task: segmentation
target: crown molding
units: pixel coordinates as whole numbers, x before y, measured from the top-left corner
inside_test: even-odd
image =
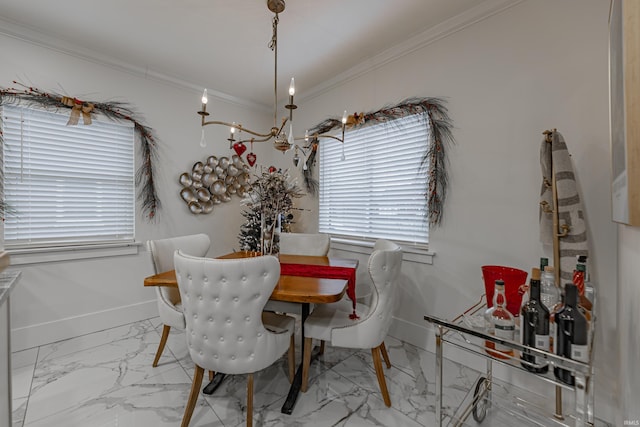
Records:
[[[451,35],[520,3],[526,0],[486,0],[476,6],[405,41],[343,72],[300,95],[299,101],[315,98],[326,92],[437,41]],[[195,93],[201,94],[202,86],[171,76],[156,72],[147,68],[139,67],[119,60],[75,45],[66,41],[54,38],[35,29],[0,17],[0,34],[112,69]],[[239,106],[264,112],[271,111],[271,107],[241,98],[209,88],[208,93],[210,97]]]
[[[312,99],[343,84],[368,73],[413,52],[451,35],[463,30],[468,27],[502,12],[507,9],[525,1],[526,0],[486,0],[476,6],[386,50],[361,63],[310,89],[299,97],[300,101]]]
[[[78,46],[58,38],[54,38],[30,27],[10,21],[0,16],[0,34],[28,43],[54,51],[138,77],[175,87],[179,89],[201,94],[203,89],[202,85],[198,85],[175,77],[156,72],[147,68],[139,67],[119,60]],[[264,112],[271,111],[269,106],[260,104],[213,89],[208,89],[209,97],[239,106]]]

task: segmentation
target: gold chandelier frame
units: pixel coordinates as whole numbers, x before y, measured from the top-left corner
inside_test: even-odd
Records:
[[[203,93],[201,110],[197,112],[201,117],[201,126],[216,125],[226,126],[230,128],[230,135],[228,139],[230,145],[237,143],[274,141],[274,148],[284,153],[294,147],[296,148],[296,154],[293,161],[296,167],[299,160],[297,153],[298,148],[305,152],[309,147],[302,147],[294,142],[303,140],[307,142],[321,138],[330,138],[344,143],[345,128],[347,121],[347,114],[346,109],[342,117],[341,137],[329,134],[317,134],[310,135],[306,131],[304,137],[294,137],[293,132],[293,110],[298,109],[294,102],[295,87],[293,77],[289,88],[289,102],[284,106],[289,112],[287,117],[283,117],[279,126],[277,122],[278,108],[277,94],[278,90],[277,85],[278,57],[277,50],[278,40],[277,29],[279,21],[279,14],[285,10],[285,0],[267,0],[267,7],[274,15],[272,22],[273,33],[269,47],[274,53],[274,125],[267,133],[262,133],[249,129],[238,123],[207,119],[210,114],[207,110],[208,97],[206,88]],[[239,136],[243,131],[251,136],[244,139]],[[285,130],[285,125],[289,122],[289,134]]]

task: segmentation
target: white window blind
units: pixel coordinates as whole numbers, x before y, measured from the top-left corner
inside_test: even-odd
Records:
[[[428,244],[428,223],[426,219],[426,189],[427,169],[420,166],[428,139],[428,130],[423,115],[413,115],[382,124],[370,126],[348,132],[344,144],[332,141],[326,141],[320,145],[319,196],[319,230],[334,235],[367,240],[382,238],[417,244]]]
[[[5,201],[12,211],[4,217],[4,247],[41,247],[133,241],[135,216],[134,159],[134,126],[93,120],[91,125],[66,126],[69,116],[20,106],[5,105],[2,112],[4,180]]]

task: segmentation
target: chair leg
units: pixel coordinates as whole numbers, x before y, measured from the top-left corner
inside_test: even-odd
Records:
[[[188,400],[183,417],[181,427],[188,427],[191,418],[198,398],[203,377],[204,369],[196,365],[191,389]]]
[[[253,421],[253,374],[249,373],[247,377],[247,404],[246,427],[252,427]]]
[[[380,346],[382,356],[386,364],[387,368],[391,368],[391,364],[388,353],[387,352],[386,347],[383,340]]]
[[[379,346],[371,349],[372,353],[375,370],[378,381],[382,394],[384,402],[387,407],[391,406],[390,396],[388,391],[382,365],[380,354],[381,350]]]
[[[323,340],[321,340],[320,345],[320,347],[318,355],[320,355],[324,354],[325,348],[325,341]]]
[[[290,384],[294,382],[293,381],[295,376],[295,338],[294,334],[291,334],[290,341],[290,345],[288,353],[288,362],[289,378]]]
[[[165,324],[166,325],[163,325],[163,330],[161,338],[155,358],[152,366],[157,368],[157,365],[163,351],[169,335],[170,328],[171,327]]]
[[[301,391],[306,393],[308,386],[308,380],[310,363],[311,359],[312,343],[312,338],[308,338],[304,337],[304,352],[303,365],[301,387]]]

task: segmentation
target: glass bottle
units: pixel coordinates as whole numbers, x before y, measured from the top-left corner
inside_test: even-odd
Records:
[[[523,345],[546,351],[550,350],[549,321],[549,311],[545,305],[540,301],[540,270],[537,268],[533,268],[529,288],[530,296],[529,300],[523,307],[521,313],[521,341]],[[538,357],[530,354],[525,350],[521,356],[523,361],[522,366],[528,370],[537,373],[544,373],[548,371],[548,364],[542,357]]]
[[[546,307],[550,312],[557,303],[558,303],[559,299],[559,290],[555,283],[554,267],[550,266],[545,266],[543,274],[541,280],[541,301]]]
[[[595,290],[590,280],[590,275],[589,270],[587,267],[587,255],[581,255],[577,257],[577,263],[585,265],[585,289],[584,296],[588,299],[590,303],[594,303],[595,294]]]
[[[565,296],[564,289],[559,289],[560,297],[559,301],[550,309],[550,351],[554,353],[555,346],[554,348],[554,344],[556,333],[556,318],[558,314],[564,309],[565,301]]]
[[[575,285],[568,283],[565,287],[565,304],[563,309],[556,316],[556,339],[555,337],[556,348],[555,353],[560,356],[583,362],[588,364],[588,324],[586,319],[578,308],[578,291]],[[554,367],[554,374],[560,381],[573,386],[575,381],[571,371],[558,367]]]
[[[486,313],[486,318],[489,322],[489,332],[498,338],[513,341],[515,333],[515,317],[507,310],[506,305],[507,302],[505,293],[504,280],[495,280],[495,289],[493,299],[493,306]],[[487,350],[487,352],[495,357],[506,359],[514,356],[513,348],[490,341],[486,341],[486,346],[494,351]]]

